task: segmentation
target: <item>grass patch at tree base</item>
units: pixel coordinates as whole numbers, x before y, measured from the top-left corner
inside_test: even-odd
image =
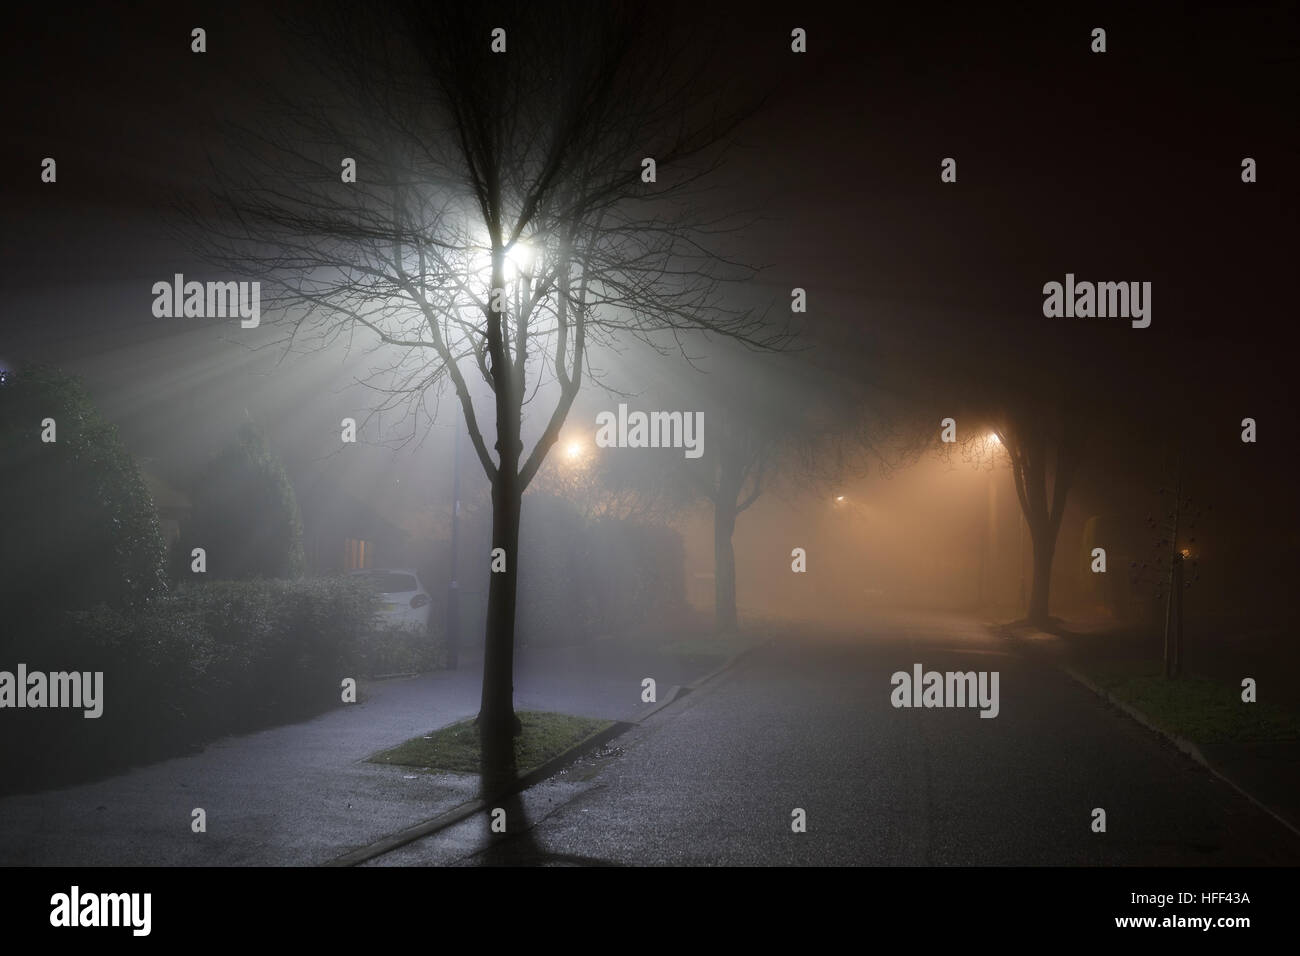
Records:
[[[1137,709],[1165,730],[1199,743],[1245,743],[1300,739],[1300,718],[1289,710],[1267,702],[1246,703],[1241,700],[1242,688],[1202,677],[1164,678],[1159,668],[1143,667],[1102,667],[1089,672],[1093,680],[1112,695]]]
[[[449,772],[477,774],[480,770],[480,744],[478,728],[471,718],[412,739],[369,757],[370,762],[416,768],[430,773]],[[520,775],[530,772],[554,757],[613,726],[615,721],[548,712],[517,711],[523,733],[514,739],[516,770]]]

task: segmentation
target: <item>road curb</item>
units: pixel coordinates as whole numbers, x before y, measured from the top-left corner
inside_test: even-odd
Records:
[[[1059,668],[1073,679],[1131,717],[1143,726],[1163,737],[1189,756],[1211,774],[1232,788],[1254,805],[1296,835],[1300,837],[1300,828],[1287,819],[1279,812],[1252,794],[1241,785],[1211,763],[1193,741],[1168,731],[1157,725],[1139,710],[1126,702],[1117,698],[1068,665],[1060,664]]]
[[[737,664],[742,658],[773,642],[770,638],[731,656],[721,666],[687,685],[672,685],[664,698],[648,710],[614,722],[610,727],[586,738],[547,761],[490,797],[480,797],[458,805],[443,813],[344,854],[325,863],[324,867],[346,867],[355,866],[463,821],[500,800],[520,792],[552,776],[586,752],[621,735]]]
[[[639,724],[688,694],[699,689],[723,673],[731,669],[745,657],[763,647],[770,645],[774,639],[769,638],[730,656],[719,667],[686,685],[672,685],[663,699],[647,710],[630,714],[625,720],[628,724]]]
[[[715,678],[733,667],[743,659],[755,652],[774,643],[775,639],[770,637],[734,654],[715,670],[697,679],[686,686],[688,692],[698,689]]]
[[[665,708],[690,692],[692,688],[682,685],[672,685],[664,696],[648,709],[640,712],[634,712],[625,718],[625,722],[631,725],[637,725]]]
[[[1051,662],[1060,670],[1076,682],[1130,717],[1142,726],[1163,738],[1192,759],[1212,775],[1230,787],[1258,808],[1294,834],[1300,837],[1300,828],[1272,807],[1252,794],[1240,784],[1210,762],[1194,742],[1161,727],[1134,706],[1118,698],[1069,665],[1058,662]],[[997,632],[1010,639],[1021,643],[1022,648],[1027,648],[1021,637],[1006,625],[989,625]]]
[[[1146,728],[1162,737],[1207,769],[1213,769],[1197,745],[1192,741],[1161,727],[1134,706],[1112,694],[1070,666],[1062,664],[1058,667],[1074,680],[1124,713]]]

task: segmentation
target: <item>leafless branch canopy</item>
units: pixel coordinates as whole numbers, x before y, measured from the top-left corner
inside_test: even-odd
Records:
[[[706,57],[668,32],[649,6],[615,4],[412,4],[381,7],[342,5],[314,15],[305,35],[304,93],[273,99],[265,116],[233,133],[207,201],[184,205],[184,233],[224,270],[264,283],[263,310],[285,324],[285,346],[315,348],[339,342],[375,350],[367,384],[379,397],[374,411],[402,408],[415,434],[422,413],[449,385],[459,401],[478,460],[494,485],[505,474],[518,493],[535,477],[583,382],[592,348],[636,338],[662,351],[681,349],[687,333],[717,334],[763,350],[784,342],[752,309],[731,306],[725,291],[751,271],[711,250],[711,240],[736,224],[704,215],[697,201],[733,130],[751,107],[703,92]],[[523,410],[545,388],[542,435],[526,457],[521,439]],[[482,382],[494,405],[495,449],[474,398]],[[642,181],[644,158],[656,161],[657,182]],[[506,52],[492,52],[495,28],[505,30]],[[345,160],[355,161],[355,181],[344,181]]]

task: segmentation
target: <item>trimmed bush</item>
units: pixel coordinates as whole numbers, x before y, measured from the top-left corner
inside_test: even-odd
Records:
[[[533,494],[524,501],[521,527],[515,639],[518,645],[570,645],[585,642],[591,635],[591,618],[587,595],[590,574],[583,519],[571,502],[561,498]]]
[[[624,634],[645,629],[647,621],[662,620],[686,607],[684,546],[680,534],[671,528],[617,518],[585,519],[571,501],[537,492],[524,499],[521,528],[516,626],[517,645],[578,645],[600,634]],[[482,610],[462,605],[465,640],[481,640],[483,622]],[[466,523],[465,537],[470,542],[490,540],[488,515]]]
[[[440,669],[446,666],[446,647],[440,629],[431,634],[424,628],[409,625],[389,624],[378,626],[364,634],[352,649],[356,672],[364,676],[375,677]]]
[[[341,679],[428,668],[442,664],[441,634],[430,636],[382,624],[377,617],[378,595],[361,581],[341,576],[323,579],[220,582],[185,586],[139,608],[121,609],[106,606],[65,614],[60,623],[41,632],[22,632],[1,668],[10,670],[20,661],[31,671],[103,671],[103,716],[86,720],[79,710],[6,710],[6,733],[0,736],[0,790],[46,786],[177,753],[208,739],[306,717],[340,704]]]
[[[279,718],[316,711],[339,701],[339,682],[346,667],[355,655],[354,646],[373,625],[376,596],[356,582],[341,578],[282,581],[215,582],[181,587],[172,603],[178,612],[193,615],[211,648],[211,659],[194,699],[203,724],[232,728],[260,725]],[[240,715],[221,716],[235,706]]]
[[[589,591],[594,626],[606,632],[619,633],[635,628],[647,620],[663,619],[666,612],[680,610],[685,604],[684,546],[680,534],[669,528],[640,524],[614,519],[605,519],[592,523],[586,534],[590,581]]]

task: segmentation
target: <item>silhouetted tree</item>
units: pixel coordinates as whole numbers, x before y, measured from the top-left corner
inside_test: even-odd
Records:
[[[1009,460],[1018,501],[1031,537],[1033,570],[1027,619],[1040,627],[1050,623],[1051,578],[1059,533],[1071,492],[1087,458],[1088,444],[1103,422],[1114,421],[1113,397],[1100,391],[1087,375],[1091,360],[1113,353],[1102,328],[1066,325],[1028,313],[1003,317],[969,316],[956,312],[925,314],[909,328],[892,330],[893,340],[882,349],[881,359],[893,368],[877,370],[883,379],[929,415],[918,426],[940,455],[951,456],[955,450],[979,467],[990,467],[1000,455]],[[950,445],[940,441],[946,417],[955,421],[956,441]]]
[[[1051,579],[1057,541],[1068,498],[1084,454],[1088,432],[1086,420],[1067,398],[1034,400],[1027,396],[1013,404],[1006,405],[998,413],[993,430],[1009,457],[1018,500],[1031,536],[1033,572],[1027,617],[1030,622],[1040,625],[1048,623]]]
[[[1160,513],[1147,517],[1147,528],[1154,538],[1153,549],[1154,555],[1151,562],[1133,562],[1133,583],[1151,582],[1156,603],[1164,603],[1162,655],[1164,677],[1170,678],[1180,677],[1183,669],[1182,650],[1184,592],[1199,581],[1199,561],[1195,548],[1197,537],[1193,534],[1202,518],[1212,508],[1196,504],[1185,492],[1182,460],[1179,455],[1173,487],[1161,488],[1157,491],[1162,503]]]
[[[812,364],[799,364],[793,355],[761,356],[733,354],[684,385],[679,392],[705,411],[704,452],[700,460],[677,460],[699,495],[708,502],[712,512],[714,532],[715,627],[721,634],[738,628],[738,591],[734,539],[738,519],[768,491],[778,486],[827,494],[849,477],[865,475],[868,464],[874,462],[886,470],[913,452],[898,440],[906,434],[896,433],[891,404],[860,383],[846,382]]]
[[[522,495],[552,448],[583,380],[591,348],[634,337],[666,351],[683,348],[682,333],[703,331],[765,347],[777,344],[749,311],[727,308],[719,285],[750,273],[709,251],[708,233],[720,226],[706,217],[695,188],[717,163],[729,134],[750,107],[733,107],[702,78],[715,67],[711,36],[662,8],[620,4],[407,4],[375,8],[347,5],[311,14],[310,37],[324,95],[290,97],[273,116],[230,141],[245,152],[242,165],[225,169],[211,209],[190,206],[191,235],[215,262],[268,283],[267,312],[288,318],[295,340],[320,345],[363,331],[385,355],[370,383],[380,397],[371,414],[402,407],[413,434],[446,386],[456,394],[475,453],[492,486],[492,546],[508,556],[504,571],[490,576],[480,728],[488,764],[506,767],[518,724],[513,711],[514,634]],[[531,451],[525,448],[524,410],[537,408],[541,427]],[[356,182],[339,181],[342,158],[355,160]],[[472,376],[488,389],[486,416],[475,399]]]

